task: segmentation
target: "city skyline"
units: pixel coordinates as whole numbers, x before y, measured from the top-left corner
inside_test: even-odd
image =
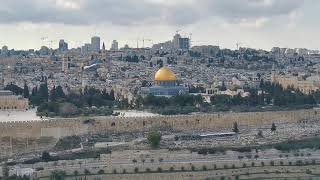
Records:
[[[23,1],[13,0],[0,7],[0,34],[4,35],[0,38],[0,45],[6,45],[11,49],[39,49],[42,44],[56,49],[60,39],[65,39],[71,48],[90,42],[90,37],[99,36],[109,50],[113,40],[117,40],[120,48],[126,44],[136,48],[137,38],[141,48],[143,38],[152,39],[153,44],[173,39],[171,38],[179,29],[182,35],[187,36],[192,32],[192,45],[201,45],[208,44],[219,45],[224,48],[235,49],[237,43],[247,47],[269,50],[275,46],[293,48],[299,48],[318,49],[318,43],[315,37],[319,36],[320,25],[316,23],[317,12],[320,2],[308,0],[243,0],[211,1],[207,0],[197,1],[191,0],[185,1],[177,0],[173,1],[163,0],[145,0],[137,2],[130,0],[119,2],[114,1],[62,0],[55,0],[41,1],[35,0]],[[147,42],[145,46],[151,46],[151,42]],[[40,38],[47,37],[45,41]]]

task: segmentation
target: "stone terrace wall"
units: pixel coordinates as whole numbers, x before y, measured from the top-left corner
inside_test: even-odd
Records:
[[[296,122],[311,119],[320,119],[320,110],[300,110],[298,111],[264,112],[232,113],[198,114],[200,115],[170,116],[146,117],[129,118],[115,117],[78,118],[76,119],[59,119],[43,121],[15,122],[0,123],[0,137],[5,137],[9,136],[15,138],[27,137],[31,138],[50,137],[58,138],[73,135],[78,135],[92,133],[113,132],[111,133],[124,132],[131,132],[145,130],[155,127],[166,127],[175,130],[190,130],[214,128],[231,128],[234,122],[238,122],[239,126],[253,126],[267,124],[271,124],[272,122],[279,123]],[[89,119],[95,119],[90,121],[84,122]]]

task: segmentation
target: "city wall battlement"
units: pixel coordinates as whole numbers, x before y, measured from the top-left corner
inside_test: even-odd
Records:
[[[72,118],[68,119],[66,118],[38,121],[8,122],[0,122],[0,136],[3,137],[9,136],[15,138],[21,138],[28,137],[32,138],[49,137],[53,137],[58,138],[66,136],[87,134],[104,133],[112,133],[133,132],[146,130],[159,127],[163,127],[178,131],[187,130],[223,128],[232,128],[234,122],[237,122],[241,126],[256,126],[274,123],[292,123],[310,119],[320,119],[320,110],[298,110],[296,111],[261,112],[228,113],[198,114],[193,115],[165,116],[139,117],[102,117]]]

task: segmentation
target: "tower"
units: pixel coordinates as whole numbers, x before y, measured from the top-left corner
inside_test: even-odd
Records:
[[[100,50],[100,37],[94,36],[96,37],[92,37],[91,40],[91,47],[93,52],[99,52]]]

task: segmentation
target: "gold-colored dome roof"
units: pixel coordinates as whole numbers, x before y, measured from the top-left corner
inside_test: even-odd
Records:
[[[174,81],[176,80],[176,76],[175,75],[170,69],[166,67],[163,67],[157,71],[155,75],[155,81]]]

